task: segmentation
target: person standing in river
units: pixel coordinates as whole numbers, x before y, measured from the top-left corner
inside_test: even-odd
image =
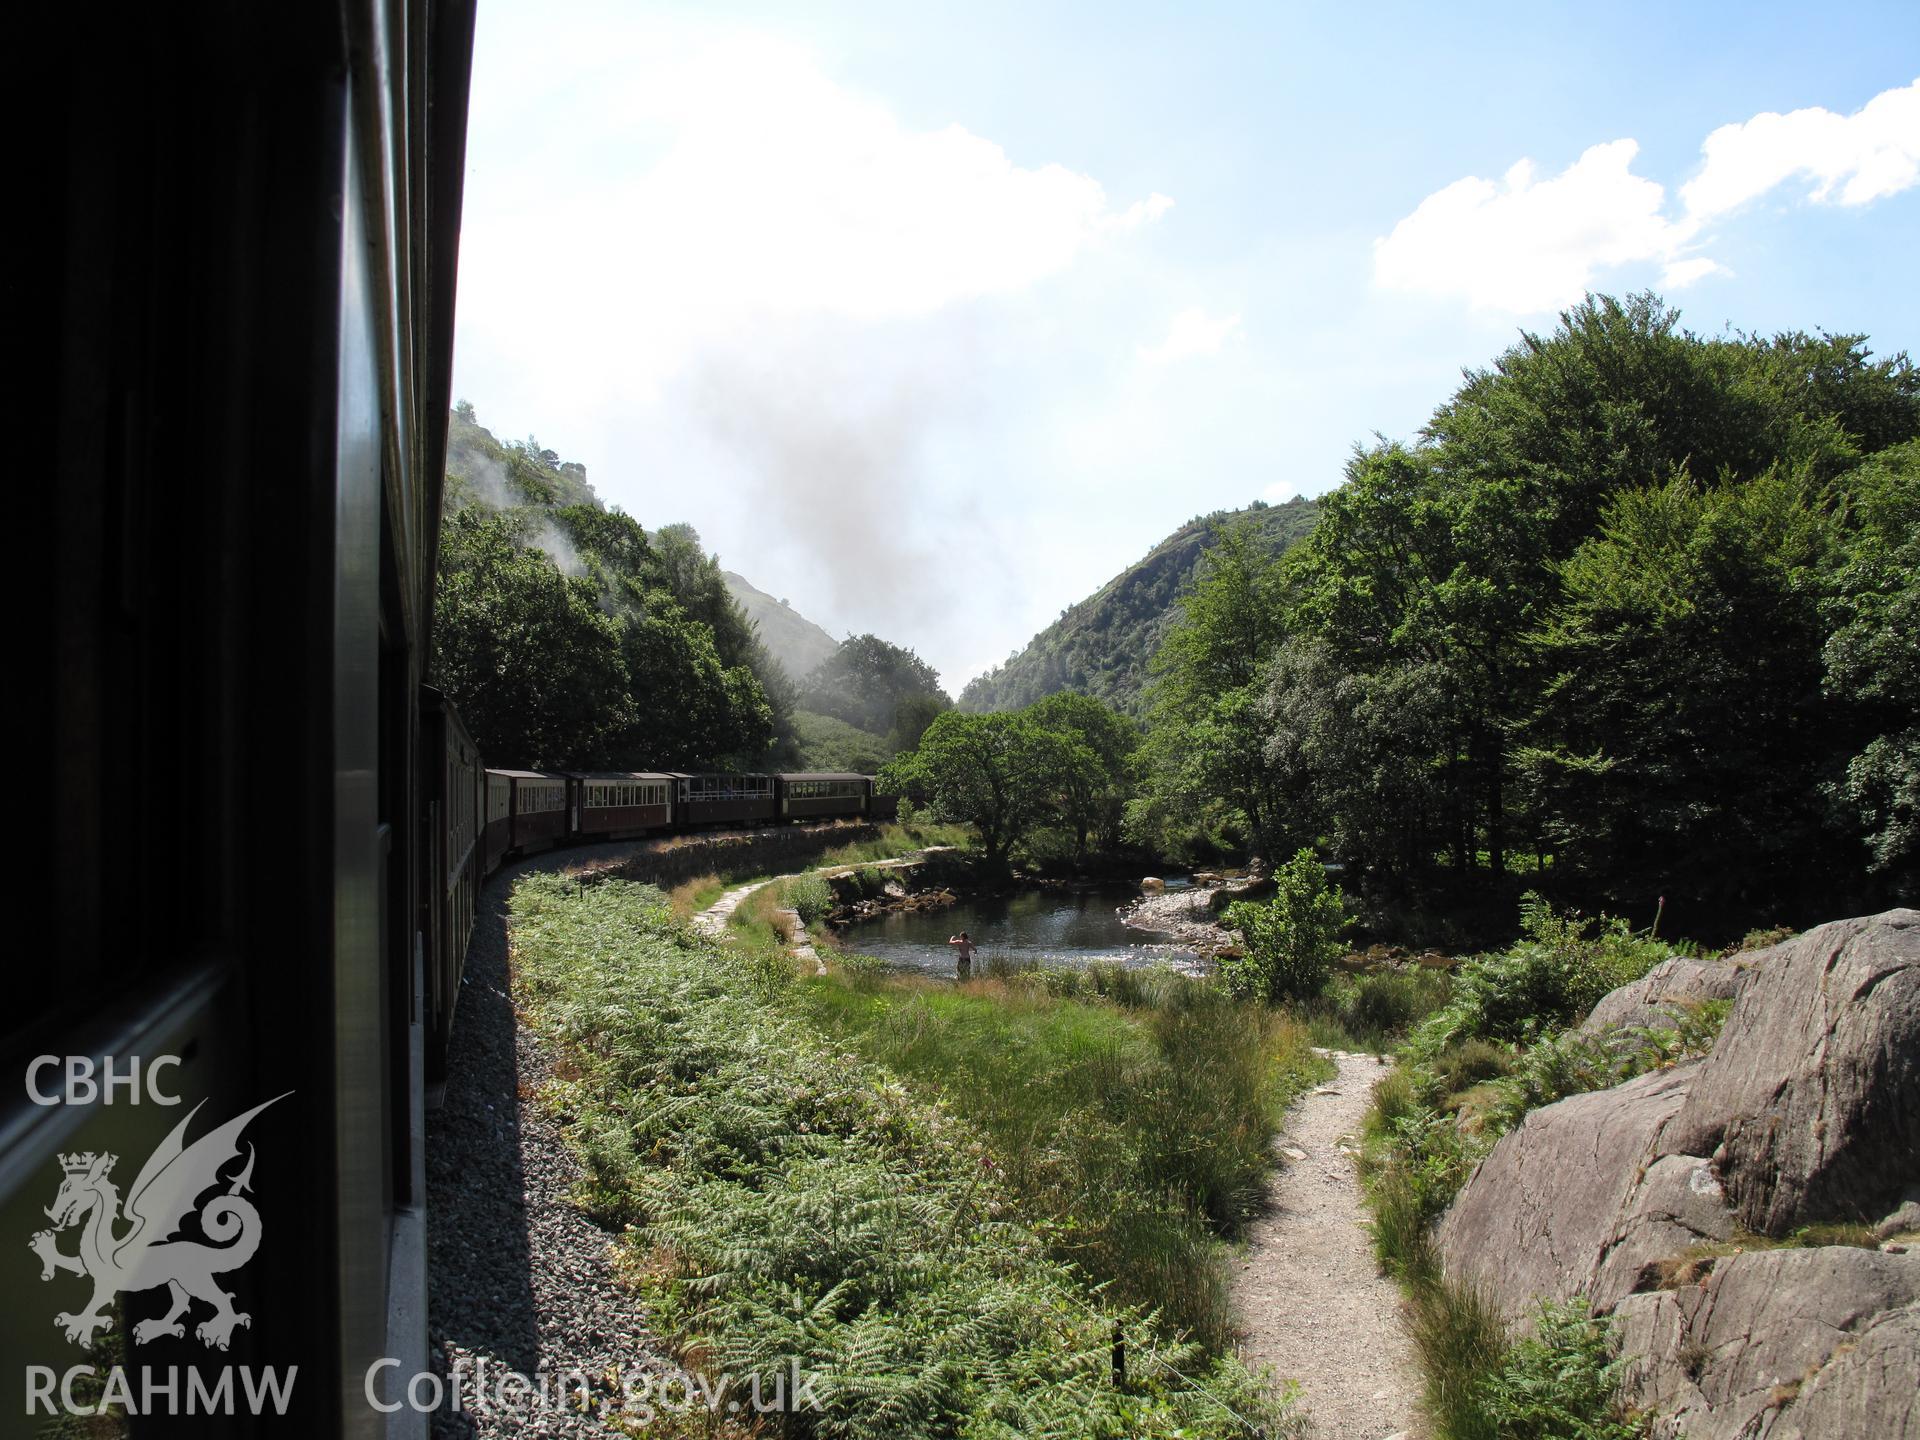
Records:
[[[956,947],[958,959],[957,978],[962,981],[970,979],[972,959],[976,947],[965,930],[958,935],[949,938],[949,945]]]

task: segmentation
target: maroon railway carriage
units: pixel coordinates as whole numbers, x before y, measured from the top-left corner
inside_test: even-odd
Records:
[[[572,833],[580,838],[621,839],[668,827],[673,823],[674,775],[651,772],[592,772],[572,773],[568,777],[572,794]]]
[[[860,816],[868,812],[872,788],[872,779],[862,774],[831,772],[801,772],[779,774],[780,818],[784,820]]]
[[[675,822],[681,826],[726,823],[770,823],[777,820],[776,781],[774,775],[754,773],[711,774],[688,774],[675,772],[672,777],[675,783]]]
[[[507,773],[488,769],[485,773],[482,854],[483,873],[489,876],[496,870],[512,846],[512,777]]]
[[[510,783],[511,802],[509,850],[524,855],[542,851],[564,841],[568,832],[568,779],[564,774],[527,771],[490,771],[489,776],[504,775]]]
[[[426,1083],[431,1097],[444,1080],[446,1054],[465,956],[473,927],[479,890],[484,878],[481,851],[481,822],[485,777],[479,752],[453,704],[438,690],[423,685],[421,708],[424,801],[427,807],[426,859],[431,886],[429,912],[424,918],[425,960]]]

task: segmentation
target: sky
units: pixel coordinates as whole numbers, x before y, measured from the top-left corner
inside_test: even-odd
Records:
[[[482,0],[476,40],[458,293],[454,390],[501,439],[529,437],[585,465],[599,495],[651,527],[690,522],[722,562],[840,636],[869,631],[919,651],[954,694],[1193,516],[1332,489],[1356,444],[1413,436],[1461,378],[1590,291],[1658,290],[1697,331],[1867,333],[1877,353],[1920,350],[1920,4],[1528,4],[730,3],[663,5]]]

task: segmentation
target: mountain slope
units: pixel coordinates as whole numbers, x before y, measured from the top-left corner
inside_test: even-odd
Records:
[[[1192,520],[1087,599],[1075,604],[1004,664],[973,680],[961,695],[958,708],[975,712],[1019,708],[1059,691],[1070,690],[1093,696],[1132,714],[1144,712],[1148,661],[1170,623],[1178,600],[1192,578],[1217,523],[1249,518],[1277,555],[1309,533],[1319,514],[1316,502],[1298,497],[1276,507],[1257,502],[1247,510],[1220,513]]]
[[[742,576],[732,571],[722,571],[727,588],[757,627],[760,639],[795,682],[803,681],[819,663],[833,653],[840,645],[826,630],[801,615],[785,602],[758,589]]]

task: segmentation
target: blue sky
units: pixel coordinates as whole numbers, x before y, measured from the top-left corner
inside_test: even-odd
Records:
[[[454,385],[491,427],[584,461],[600,494],[651,526],[688,520],[727,564],[839,634],[870,630],[920,650],[956,691],[1193,514],[1330,489],[1356,441],[1412,434],[1458,379],[1583,291],[1658,288],[1695,329],[1865,331],[1883,352],[1920,349],[1920,4],[1865,4],[1818,16],[1807,5],[1483,5],[507,4],[482,3],[474,75]]]

